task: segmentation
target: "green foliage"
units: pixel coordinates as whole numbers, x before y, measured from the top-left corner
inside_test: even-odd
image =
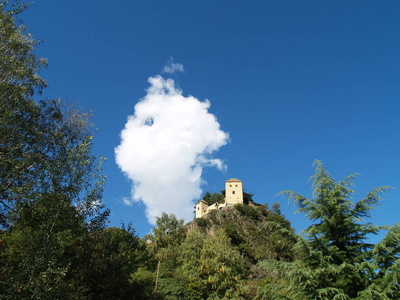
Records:
[[[102,211],[103,206],[101,202],[103,185],[105,179],[101,174],[101,162],[91,155],[92,137],[87,124],[87,115],[70,110],[64,110],[59,101],[45,101],[38,104],[32,103],[22,115],[17,112],[5,122],[1,123],[2,142],[5,147],[0,147],[0,156],[7,158],[0,161],[0,195],[3,226],[10,229],[3,236],[4,246],[3,261],[0,272],[6,280],[2,282],[1,293],[11,299],[35,298],[46,299],[62,299],[68,296],[70,300],[85,290],[85,286],[73,287],[78,282],[71,279],[76,274],[74,257],[80,240],[85,236],[88,230],[95,231],[104,227],[108,211]]]
[[[84,238],[88,230],[95,231],[104,227],[109,211],[103,211],[102,198],[102,191],[105,178],[101,174],[101,162],[91,155],[92,136],[88,122],[88,115],[75,110],[65,108],[60,101],[42,101],[38,103],[15,93],[2,99],[0,133],[2,137],[0,151],[0,196],[1,220],[3,227],[10,229],[3,234],[4,249],[0,272],[3,279],[0,285],[0,293],[11,299],[17,298],[64,299],[68,293],[71,300],[86,289],[83,285],[76,287],[70,280],[76,275],[75,256],[79,242]]]
[[[67,286],[65,282],[66,274],[69,270],[69,263],[72,261],[65,255],[73,244],[74,234],[63,232],[54,234],[35,231],[30,228],[16,227],[12,234],[8,233],[3,236],[3,247],[1,255],[1,271],[2,283],[0,286],[0,294],[2,298],[9,299],[29,299],[33,298],[46,299],[56,298],[63,299],[63,294],[68,291]],[[58,238],[63,238],[63,243],[58,242]],[[37,246],[42,244],[42,248]]]
[[[210,192],[207,191],[203,196],[202,199],[208,203],[210,203],[211,199],[211,195],[212,196]]]
[[[134,286],[135,288],[136,299],[144,299],[142,300],[151,299],[155,299],[154,294],[153,296],[154,291],[156,275],[156,273],[152,271],[149,271],[147,267],[139,267],[136,272],[132,273],[129,280],[130,284]]]
[[[59,100],[48,100],[37,103],[31,98],[35,92],[40,92],[46,85],[44,80],[39,77],[38,72],[48,62],[35,56],[34,47],[39,43],[27,33],[25,28],[17,18],[26,7],[21,1],[1,1],[0,6],[0,63],[1,69],[0,80],[0,221],[3,226],[8,226],[19,219],[19,209],[28,207],[34,202],[51,198],[74,203],[78,208],[78,213],[85,217],[90,216],[98,223],[96,216],[102,207],[100,201],[104,179],[100,174],[102,161],[97,162],[95,157],[91,155],[92,137],[89,120],[90,115],[73,108],[64,106]]]
[[[215,203],[223,203],[225,198],[224,194],[220,193],[215,193],[211,194],[208,192],[207,191],[203,197],[203,200],[207,202],[209,206]]]
[[[271,258],[282,261],[291,261],[293,258],[293,245],[297,239],[297,235],[293,233],[293,229],[290,226],[290,222],[280,215],[274,213],[270,213],[266,218],[266,225],[271,233],[268,237],[268,243],[267,247],[268,253],[268,258],[272,259]]]
[[[222,229],[231,241],[231,246],[240,253],[243,259],[250,265],[256,264],[259,261],[265,259],[278,259],[284,261],[289,261],[293,260],[294,254],[292,248],[296,240],[293,230],[290,226],[290,222],[286,220],[283,215],[278,215],[266,209],[266,206],[258,205],[254,202],[250,205],[239,205],[221,210],[214,210],[209,212],[204,218],[206,221],[206,227],[198,226],[196,220],[189,226],[198,228],[201,232],[206,233],[217,228]],[[250,275],[254,277],[259,275]]]
[[[201,227],[205,227],[207,225],[207,221],[203,218],[195,218],[195,221],[197,225]]]
[[[0,6],[0,100],[0,221],[3,229],[0,268],[0,299],[98,299],[101,295],[94,296],[97,287],[102,286],[109,290],[111,285],[128,281],[123,266],[133,271],[141,254],[132,251],[139,251],[140,247],[133,247],[132,241],[137,240],[130,232],[127,236],[118,230],[110,229],[104,230],[108,210],[103,211],[102,191],[105,178],[101,173],[102,160],[91,155],[92,139],[90,115],[72,107],[67,107],[57,100],[34,101],[32,97],[46,86],[45,81],[39,77],[38,72],[48,62],[35,56],[34,48],[38,43],[27,33],[25,28],[17,18],[26,7],[21,1],[1,1]],[[113,288],[119,295],[110,298],[124,298],[121,290]],[[130,246],[123,248],[124,243]],[[115,243],[119,238],[122,242]]]
[[[181,262],[181,243],[185,240],[186,234],[186,229],[184,226],[183,220],[178,220],[173,214],[169,215],[163,212],[162,216],[156,219],[156,226],[152,229],[153,233],[144,238],[149,242],[148,246],[149,252],[153,255],[153,259],[148,262],[151,266],[151,270],[155,272],[156,268],[156,261],[160,261],[159,283],[157,293],[169,299],[180,299],[183,290],[182,281],[177,279],[176,269],[178,268]]]
[[[243,192],[243,202],[245,205],[249,205],[250,203],[254,203],[253,199],[251,198],[255,195],[254,194],[245,192],[244,190]]]
[[[66,110],[59,101],[42,101],[39,105],[31,104],[35,109],[25,112],[26,116],[22,119],[16,118],[11,118],[0,124],[0,132],[8,131],[2,142],[5,147],[0,147],[0,156],[7,158],[0,161],[0,197],[4,215],[3,220],[8,219],[8,225],[20,217],[16,211],[19,207],[27,206],[36,201],[41,201],[45,198],[65,200],[75,204],[82,215],[94,216],[101,207],[102,186],[105,178],[100,175],[101,167],[101,160],[97,163],[95,157],[90,154],[92,145],[92,135],[88,126],[88,115],[75,110]],[[8,126],[13,130],[7,130]]]
[[[234,206],[237,211],[238,211],[244,216],[246,216],[256,221],[259,220],[259,214],[254,207],[248,205],[242,204],[237,204]]]
[[[80,254],[85,261],[86,267],[82,269],[80,274],[81,279],[87,288],[85,295],[85,299],[133,299],[132,295],[136,294],[138,300],[141,294],[137,292],[142,288],[139,281],[133,280],[131,274],[137,272],[139,267],[144,267],[146,261],[149,259],[144,241],[137,237],[133,229],[128,227],[128,230],[121,228],[111,227],[106,229],[100,230],[90,235],[87,241],[86,249]],[[84,263],[83,261],[78,263]]]
[[[219,222],[217,218],[218,213],[219,214],[218,210],[210,210],[212,211],[208,212],[206,218],[210,220],[212,224],[218,224]]]
[[[47,61],[42,58],[37,58],[33,51],[38,42],[26,31],[26,27],[17,18],[21,12],[25,10],[27,5],[17,1],[10,5],[10,1],[1,1],[0,6],[0,70],[0,94],[2,100],[6,98],[19,101],[20,96],[24,98],[32,96],[35,91],[40,92],[46,86],[46,82],[38,74],[41,68],[47,66]]]
[[[179,245],[184,239],[186,234],[186,230],[184,227],[184,220],[178,220],[173,214],[169,215],[163,212],[161,217],[157,217],[156,222],[156,226],[152,229],[153,235],[148,237],[153,241],[153,246],[157,249],[162,249]]]
[[[158,292],[161,296],[162,294],[163,299],[174,300],[184,299],[185,291],[185,282],[173,276],[172,276],[167,277],[165,276],[159,280]]]
[[[257,280],[253,280],[250,288],[248,279],[251,263],[255,261],[253,255],[254,249],[258,247],[262,257],[272,256],[277,257],[268,246],[274,237],[273,230],[275,222],[283,227],[289,224],[282,216],[276,215],[277,218],[266,223],[261,212],[257,222],[250,218],[246,219],[234,208],[214,212],[216,223],[209,222],[210,213],[201,222],[199,227],[197,220],[188,225],[189,231],[184,227],[185,234],[177,234],[180,230],[180,222],[174,216],[163,214],[163,216],[157,219],[157,225],[153,230],[153,234],[145,238],[153,241],[148,244],[149,249],[156,261],[160,260],[160,267],[157,296],[166,299],[253,299],[257,293]],[[146,282],[151,286],[155,285],[154,279],[156,275],[157,264],[150,261],[147,262],[148,269],[139,269],[131,275],[131,282]],[[150,298],[151,289],[147,287],[145,294]],[[277,251],[286,252],[281,248],[275,246]],[[253,276],[257,276],[262,273],[257,270]],[[291,245],[289,242],[285,245],[290,249]],[[282,235],[282,239],[287,240],[287,237]],[[287,230],[293,233],[288,225]],[[271,211],[267,215],[275,215]],[[170,236],[178,237],[171,240]]]
[[[256,209],[259,213],[265,217],[267,217],[269,214],[268,208],[268,204],[264,204],[266,205],[261,205],[256,207]]]
[[[237,246],[244,243],[244,241],[240,234],[239,234],[237,225],[231,222],[229,222],[224,226],[224,230],[226,234],[231,241],[232,245]]]
[[[272,212],[273,212],[278,215],[281,215],[280,204],[276,202],[277,203],[273,203],[272,205],[272,209],[271,207]]]
[[[247,268],[238,251],[231,248],[229,239],[222,230],[216,230],[205,236],[200,232],[196,230],[189,231],[186,241],[182,245],[183,263],[180,269],[185,275],[189,283],[186,294],[196,297],[192,299],[212,299],[216,297],[231,299],[240,295],[239,287],[242,279],[246,278]]]
[[[219,230],[214,230],[205,240],[200,255],[200,263],[201,277],[207,278],[207,286],[209,291],[212,291],[220,297],[232,297],[237,296],[237,292],[236,288],[239,284],[241,279],[245,279],[248,271],[239,253],[230,247],[230,241],[223,231]]]
[[[398,224],[390,228],[388,233],[382,241],[375,246],[366,242],[367,235],[378,232],[381,228],[369,222],[365,222],[364,218],[369,216],[369,211],[375,206],[379,204],[381,194],[387,191],[388,187],[376,188],[363,199],[356,202],[352,201],[354,173],[337,183],[328,172],[323,169],[321,162],[315,161],[316,171],[313,178],[314,197],[309,199],[292,192],[283,192],[299,206],[298,211],[303,212],[314,223],[304,231],[305,239],[297,236],[297,243],[294,249],[297,259],[293,262],[264,261],[261,265],[268,271],[270,275],[263,290],[264,296],[273,299],[400,299],[398,282],[399,278],[400,250],[400,233]]]

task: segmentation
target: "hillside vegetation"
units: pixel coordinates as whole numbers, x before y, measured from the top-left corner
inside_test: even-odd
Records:
[[[151,235],[147,236],[149,249],[155,259],[160,262],[159,280],[157,290],[158,296],[170,299],[252,299],[257,295],[258,287],[263,281],[267,273],[256,264],[266,259],[290,262],[294,259],[292,248],[295,242],[293,230],[288,222],[283,216],[268,210],[266,206],[257,204],[251,200],[250,205],[240,204],[222,209],[212,211],[202,218],[197,218],[185,225],[173,216],[164,214],[161,218],[157,218],[157,225]],[[145,272],[152,272],[154,279],[154,261],[152,269],[148,268]],[[141,277],[140,273],[133,276]]]
[[[263,259],[275,259],[285,261],[289,261],[293,259],[293,253],[290,251],[295,241],[292,236],[294,231],[290,226],[290,223],[285,217],[270,210],[264,205],[259,205],[252,201],[249,205],[239,204],[219,210],[213,210],[202,218],[198,218],[188,224],[189,230],[197,229],[203,233],[207,234],[217,229],[222,229],[230,240],[233,247],[238,250],[248,263],[254,264]]]

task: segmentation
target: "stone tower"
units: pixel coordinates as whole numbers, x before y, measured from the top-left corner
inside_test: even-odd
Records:
[[[238,204],[243,204],[243,186],[242,181],[239,180],[235,178],[234,178],[227,180],[225,183],[225,201],[227,206],[232,205]]]

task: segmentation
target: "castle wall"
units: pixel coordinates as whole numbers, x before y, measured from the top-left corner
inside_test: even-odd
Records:
[[[207,213],[215,209],[221,209],[225,207],[226,207],[226,203],[215,203],[211,205],[207,208]]]

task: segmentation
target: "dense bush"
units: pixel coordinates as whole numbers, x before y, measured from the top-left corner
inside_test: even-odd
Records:
[[[258,221],[260,216],[259,215],[259,214],[255,208],[251,206],[242,204],[237,204],[234,206],[236,210],[240,212],[242,216],[246,216],[256,221]]]
[[[207,224],[206,220],[203,218],[195,218],[195,223],[199,226],[201,227],[205,227]]]

